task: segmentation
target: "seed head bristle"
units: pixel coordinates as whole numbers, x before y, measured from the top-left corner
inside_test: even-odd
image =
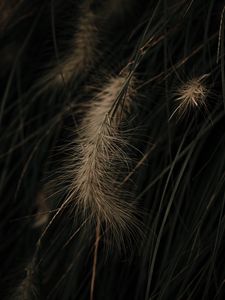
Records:
[[[176,100],[175,100],[178,104],[177,108],[175,110],[171,116],[170,120],[174,114],[178,112],[179,115],[181,116],[187,112],[191,109],[196,108],[202,108],[206,107],[206,105],[205,101],[208,93],[208,89],[205,83],[205,79],[209,76],[206,73],[205,75],[191,79],[181,85],[176,92]]]
[[[36,197],[36,203],[37,213],[35,214],[35,218],[33,226],[35,228],[41,227],[47,224],[47,223],[49,219],[49,208],[46,200],[45,193],[43,190],[41,192],[40,190]]]
[[[60,58],[58,65],[54,67],[46,77],[44,81],[50,82],[50,85],[55,85],[60,86],[64,84],[68,84],[72,79],[81,78],[91,69],[98,59],[99,55],[99,44],[101,39],[99,31],[99,25],[103,26],[110,25],[112,21],[110,17],[116,14],[117,16],[121,13],[125,13],[126,9],[130,6],[127,4],[127,0],[117,1],[112,0],[107,3],[103,2],[101,6],[96,10],[92,8],[92,1],[86,0],[80,7],[79,18],[76,23],[76,27],[70,48],[70,52],[64,58]]]
[[[98,55],[97,54],[97,48],[98,40],[97,28],[96,24],[97,24],[98,17],[90,8],[90,1],[86,1],[80,8],[80,17],[77,23],[76,28],[70,49],[70,53],[65,56],[53,70],[47,75],[52,83],[57,85],[66,84],[78,76],[83,76],[90,68]]]
[[[33,299],[31,300],[40,299],[40,295],[38,286],[37,281],[36,275],[36,271],[33,265],[33,263],[29,263],[26,269],[26,275],[25,277],[18,287],[16,291],[13,295],[12,300],[28,300]]]
[[[123,179],[124,173],[129,168],[130,160],[127,151],[128,143],[121,129],[122,124],[125,120],[126,111],[129,110],[133,96],[135,95],[134,82],[133,78],[127,84],[127,77],[123,75],[115,77],[112,77],[90,104],[90,107],[83,119],[74,156],[74,163],[70,169],[70,174],[73,178],[70,188],[69,197],[76,201],[78,209],[86,214],[88,212],[92,215],[94,220],[99,220],[107,226],[111,228],[112,235],[120,239],[123,231],[128,228],[132,222],[133,206],[130,201],[127,203],[126,198],[130,196],[121,189],[120,183]]]

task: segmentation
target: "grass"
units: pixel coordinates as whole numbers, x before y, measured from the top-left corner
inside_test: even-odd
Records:
[[[0,23],[0,76],[1,80],[0,129],[0,147],[1,247],[1,299],[64,299],[150,300],[225,299],[224,278],[225,274],[224,243],[225,232],[224,181],[225,158],[224,109],[224,3],[219,0],[174,1],[170,0],[150,1],[83,1],[33,1],[22,0],[17,3],[2,1]]]

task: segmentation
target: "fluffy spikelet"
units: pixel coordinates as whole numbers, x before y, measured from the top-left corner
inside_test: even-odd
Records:
[[[90,1],[86,1],[80,9],[80,18],[79,18],[76,30],[71,47],[70,46],[71,51],[61,62],[57,67],[52,70],[51,74],[48,75],[53,81],[54,84],[66,84],[72,79],[82,75],[89,70],[93,63],[97,55],[97,47],[98,40],[96,24],[98,19],[96,14],[90,9]]]
[[[35,218],[33,226],[35,228],[41,227],[47,224],[49,218],[49,214],[48,212],[49,210],[48,203],[47,203],[44,191],[39,191],[38,195],[36,197],[36,205],[37,213],[35,214]]]
[[[26,276],[17,289],[15,293],[11,298],[13,300],[33,300],[40,299],[40,294],[37,283],[37,277],[36,279],[34,268],[32,263],[28,265],[26,269]]]
[[[113,0],[101,3],[100,7],[97,9],[93,9],[92,6],[96,1],[85,0],[80,7],[79,18],[77,22],[76,29],[70,49],[70,53],[62,59],[56,67],[49,73],[44,81],[47,81],[54,85],[68,84],[73,79],[84,76],[93,66],[99,58],[99,46],[101,38],[99,32],[100,28],[103,27],[111,26],[112,21],[111,17],[117,17],[125,15],[131,6],[131,2],[128,6],[128,0]]]
[[[72,169],[74,170],[74,179],[70,188],[70,197],[76,201],[79,210],[82,210],[85,214],[89,212],[94,220],[99,220],[106,225],[114,237],[120,239],[125,229],[128,229],[132,221],[133,208],[131,202],[124,201],[128,196],[125,191],[121,191],[121,183],[123,179],[124,172],[128,171],[129,161],[127,150],[128,145],[125,138],[122,133],[122,120],[125,120],[126,112],[130,109],[131,101],[135,94],[134,85],[134,78],[127,82],[127,77],[122,75],[110,79],[101,92],[97,94],[95,99],[91,102],[90,107],[85,116],[81,125],[79,140],[76,149],[75,157],[76,161]]]
[[[202,76],[197,78],[194,78],[190,80],[185,83],[177,90],[176,95],[176,101],[178,105],[174,112],[171,116],[170,119],[177,111],[180,116],[181,116],[193,108],[199,108],[204,107],[206,106],[205,102],[208,92],[208,90],[206,86],[204,81],[209,76],[206,74]]]

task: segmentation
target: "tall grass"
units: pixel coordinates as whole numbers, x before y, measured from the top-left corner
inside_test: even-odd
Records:
[[[81,1],[11,1],[4,0],[0,5],[0,79],[0,146],[1,276],[0,299],[64,299],[150,300],[185,299],[225,299],[224,278],[225,274],[224,243],[225,234],[224,177],[225,162],[224,105],[224,3],[219,0],[105,1],[101,0]]]

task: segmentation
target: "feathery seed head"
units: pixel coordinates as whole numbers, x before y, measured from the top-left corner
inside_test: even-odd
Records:
[[[96,51],[96,44],[98,40],[97,35],[96,37],[97,32],[96,25],[96,16],[90,9],[86,7],[82,9],[83,13],[79,21],[77,30],[76,31],[71,49],[72,49],[71,53],[59,67],[59,73],[55,81],[64,81],[65,83],[69,82],[72,77],[76,77],[77,75],[81,75],[87,68],[89,69],[95,57]]]
[[[206,86],[204,81],[208,75],[206,74],[202,76],[197,78],[194,78],[190,80],[185,83],[177,90],[176,95],[176,101],[179,103],[177,108],[174,112],[178,111],[181,115],[185,113],[188,109],[193,108],[199,108],[205,106],[205,100],[207,96],[208,92],[208,90]]]
[[[132,78],[127,81],[127,77],[121,74],[120,76],[112,77],[90,104],[90,108],[87,112],[83,119],[77,145],[75,151],[75,161],[70,172],[70,176],[73,176],[69,190],[69,197],[72,201],[76,201],[78,210],[83,211],[85,214],[90,213],[95,220],[99,220],[109,228],[113,236],[118,240],[122,238],[122,234],[125,229],[129,228],[132,223],[132,219],[134,210],[131,201],[126,201],[128,197],[128,193],[121,189],[121,183],[127,174],[130,163],[130,159],[128,153],[128,144],[127,139],[123,133],[123,122],[125,123],[126,112],[130,107],[133,95],[135,94],[134,87],[134,81]]]
[[[38,282],[37,277],[37,268],[34,267],[33,262],[32,262],[30,263],[29,263],[25,271],[26,271],[26,275],[24,279],[22,281],[13,295],[12,300],[26,300],[31,299],[33,300],[40,299],[40,294]]]

